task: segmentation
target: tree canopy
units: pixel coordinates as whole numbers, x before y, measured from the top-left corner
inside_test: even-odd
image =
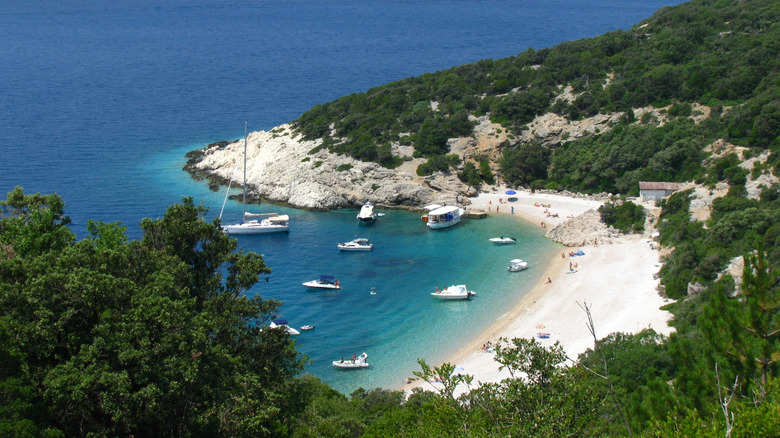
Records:
[[[142,221],[143,240],[128,242],[121,224],[89,223],[90,236],[77,243],[66,225],[62,200],[56,195],[26,195],[17,187],[0,206],[0,339],[2,398],[7,401],[20,397],[23,402],[5,404],[3,435],[31,433],[68,436],[99,435],[117,436],[130,435],[150,436],[235,435],[269,436],[280,418],[279,389],[302,369],[302,359],[284,330],[262,330],[276,314],[280,303],[248,292],[262,274],[270,273],[259,254],[236,252],[237,242],[222,233],[217,223],[206,223],[202,218],[205,209],[188,198],[170,208],[162,218]]]

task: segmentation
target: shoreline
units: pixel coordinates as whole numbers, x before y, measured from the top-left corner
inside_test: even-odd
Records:
[[[553,256],[548,260],[533,262],[532,267],[541,267],[545,270],[538,284],[518,303],[472,341],[441,362],[463,367],[465,373],[474,377],[473,388],[482,383],[497,382],[510,377],[508,370],[500,372],[493,353],[481,350],[483,345],[496,342],[500,338],[534,338],[545,347],[560,342],[569,358],[574,359],[593,345],[593,339],[586,327],[587,317],[580,305],[587,302],[591,310],[598,339],[614,332],[635,333],[649,327],[667,336],[673,329],[667,325],[672,314],[659,308],[670,301],[660,296],[657,290],[659,282],[655,277],[661,266],[658,250],[651,246],[647,237],[635,235],[622,235],[608,244],[591,244],[578,247],[562,247],[563,254]],[[482,193],[471,199],[470,209],[483,209],[489,214],[515,215],[521,220],[550,229],[603,204],[599,201],[548,194],[534,194],[519,192],[513,196],[515,201],[506,203],[507,195],[500,193]],[[415,388],[434,390],[439,387],[435,383],[416,380],[398,387],[408,394]],[[455,391],[456,396],[471,389],[461,385]],[[583,256],[569,257],[569,253],[580,249],[584,252]],[[536,333],[549,333],[549,338],[538,338]],[[578,267],[569,274],[569,267],[576,263]],[[550,207],[536,207],[537,203]],[[547,217],[546,210],[553,216]]]

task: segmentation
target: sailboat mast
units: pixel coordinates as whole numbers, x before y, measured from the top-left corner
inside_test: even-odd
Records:
[[[246,216],[246,177],[247,143],[247,126],[248,122],[245,120],[245,125],[244,148],[244,163],[243,168],[244,166],[243,175],[243,190],[242,211],[242,223]]]

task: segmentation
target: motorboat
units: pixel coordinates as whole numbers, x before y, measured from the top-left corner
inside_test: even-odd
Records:
[[[469,291],[465,285],[453,285],[449,287],[438,291],[437,287],[437,291],[430,294],[438,299],[447,300],[459,300],[470,299],[471,296],[475,296],[477,294],[473,291]]]
[[[370,223],[374,221],[377,216],[374,210],[374,205],[370,202],[366,202],[362,207],[360,211],[357,216],[358,220],[363,223]]]
[[[508,244],[513,244],[517,243],[516,239],[513,237],[509,237],[499,236],[501,237],[490,238],[489,241],[495,244],[501,245]]]
[[[305,325],[301,327],[300,330],[304,331],[308,331],[316,329],[315,328],[315,326],[309,325]]]
[[[437,229],[449,227],[458,224],[460,221],[462,216],[466,211],[456,206],[444,206],[430,211],[427,215],[427,226],[432,229]]]
[[[356,238],[351,241],[337,244],[338,249],[342,251],[369,251],[373,249],[374,245],[370,243],[369,238]]]
[[[365,368],[369,367],[367,360],[367,355],[364,351],[361,355],[357,356],[353,355],[353,359],[345,360],[343,358],[339,361],[333,361],[332,363],[334,367],[345,369],[350,369]]]
[[[284,319],[274,319],[269,325],[270,328],[281,328],[286,330],[288,334],[293,335],[299,335],[300,333],[299,331],[293,328],[288,325],[288,321]]]
[[[511,272],[516,272],[521,271],[527,269],[528,264],[527,262],[520,259],[512,259],[514,260],[510,260],[510,264],[507,270]]]
[[[303,283],[304,286],[312,288],[331,289],[341,289],[340,282],[333,276],[327,275],[323,275],[318,279],[314,280]]]

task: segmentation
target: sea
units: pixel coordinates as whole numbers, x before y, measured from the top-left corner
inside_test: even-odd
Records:
[[[182,171],[186,153],[216,141],[241,139],[246,121],[250,131],[267,130],[293,120],[313,106],[397,80],[484,59],[496,59],[633,26],[662,7],[682,3],[677,0],[373,0],[220,0],[39,0],[32,2],[1,0],[0,17],[0,191],[6,193],[20,185],[26,193],[57,193],[64,199],[74,232],[83,239],[88,220],[123,223],[131,239],[141,238],[139,223],[144,217],[160,218],[168,206],[190,196],[210,209],[208,219],[218,216],[224,197]],[[317,328],[295,337],[299,352],[308,356],[307,370],[347,395],[358,388],[399,388],[418,366],[418,358],[437,366],[513,308],[540,279],[544,263],[560,248],[542,236],[540,229],[508,215],[467,221],[446,230],[428,231],[418,213],[380,208],[382,215],[371,227],[356,223],[357,209],[312,212],[265,204],[253,210],[291,215],[291,231],[287,234],[238,237],[240,248],[263,254],[272,274],[248,292],[284,302],[279,313],[294,327],[311,324]],[[478,294],[470,301],[440,302],[428,294],[452,284],[465,284]],[[370,368],[350,371],[333,369],[331,361],[366,352]],[[343,289],[336,292],[306,289],[301,283],[329,274],[339,278]],[[366,236],[376,245],[372,252],[341,253],[336,243]],[[509,259],[527,259],[531,268],[522,272],[506,272]],[[228,200],[223,217],[228,221],[240,217],[241,204]],[[487,239],[500,235],[517,237],[517,245],[494,246]]]

